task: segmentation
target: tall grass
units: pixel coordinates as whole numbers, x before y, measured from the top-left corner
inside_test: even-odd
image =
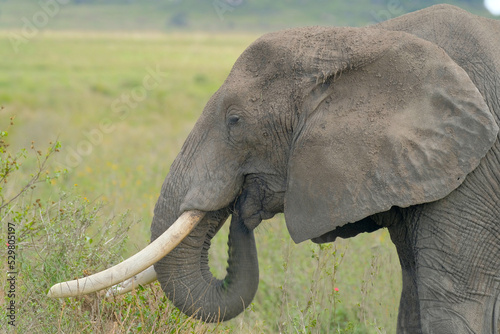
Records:
[[[176,34],[172,35],[146,34],[46,33],[23,46],[20,53],[15,54],[10,45],[8,32],[0,33],[0,101],[4,108],[0,113],[0,131],[7,129],[11,116],[16,116],[15,127],[8,129],[11,153],[25,148],[32,155],[31,145],[59,140],[64,144],[44,168],[52,176],[48,180],[42,172],[45,186],[32,189],[12,203],[14,211],[1,211],[2,229],[0,243],[5,243],[5,221],[18,219],[21,239],[18,250],[21,265],[18,320],[20,332],[44,333],[103,332],[107,333],[148,332],[321,333],[395,333],[400,282],[397,256],[386,232],[380,231],[321,246],[308,242],[296,245],[290,240],[282,215],[263,223],[256,230],[261,276],[259,289],[252,305],[240,317],[218,326],[206,325],[180,315],[164,297],[157,284],[113,300],[107,300],[96,294],[78,299],[51,300],[44,296],[51,284],[100,270],[135,252],[147,244],[152,211],[164,177],[207,100],[223,82],[236,58],[256,36],[242,35]],[[147,92],[148,96],[126,111],[126,117],[112,110],[113,102],[142,85],[150,67],[166,73],[157,87]],[[3,198],[12,198],[39,167],[39,154],[27,159],[2,187]],[[219,277],[225,274],[227,225],[215,238],[211,252],[211,267]],[[113,129],[95,138],[88,154],[81,154],[78,163],[68,158],[84,144],[105,119],[109,119]],[[6,324],[2,317],[0,324],[3,330]],[[23,213],[17,218],[11,215],[15,212]]]

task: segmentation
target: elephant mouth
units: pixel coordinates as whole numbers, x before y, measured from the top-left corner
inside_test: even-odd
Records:
[[[256,186],[245,186],[236,198],[227,206],[218,210],[208,212],[197,210],[186,211],[164,232],[146,247],[131,257],[112,267],[98,273],[82,278],[53,285],[49,290],[48,296],[53,298],[72,297],[91,293],[110,288],[107,292],[106,296],[127,293],[139,285],[149,284],[158,279],[153,265],[171,252],[200,225],[207,225],[208,229],[204,238],[204,243],[202,247],[201,264],[208,266],[208,252],[211,240],[223,226],[238,204],[241,215],[247,217],[243,221],[247,229],[251,231],[261,222],[263,218],[270,217],[270,213],[255,208],[258,201],[261,209],[263,201],[256,199],[262,197],[262,191],[256,192]]]

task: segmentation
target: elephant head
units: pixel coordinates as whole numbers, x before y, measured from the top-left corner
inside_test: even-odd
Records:
[[[202,212],[188,234],[169,254],[160,254],[154,270],[167,296],[184,312],[207,321],[227,320],[239,314],[249,305],[257,289],[259,274],[253,231],[263,220],[283,211],[290,235],[296,243],[311,239],[316,242],[326,242],[375,230],[386,225],[381,217],[393,208],[406,208],[443,199],[460,186],[497,140],[498,126],[484,98],[466,72],[438,46],[408,33],[371,28],[327,28],[314,27],[287,30],[264,35],[245,50],[218,91],[212,96],[168,173],[155,208],[151,230],[153,242],[173,228],[174,221],[185,212]],[[221,281],[210,274],[207,255],[211,239],[231,214],[227,276]]]

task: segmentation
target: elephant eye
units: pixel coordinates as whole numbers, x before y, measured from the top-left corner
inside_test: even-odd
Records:
[[[240,118],[238,115],[232,115],[228,117],[227,122],[229,126],[233,126],[237,124],[239,122]]]

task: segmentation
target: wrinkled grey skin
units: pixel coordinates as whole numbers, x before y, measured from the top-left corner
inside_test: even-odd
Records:
[[[166,295],[184,312],[207,321],[227,320],[241,313],[250,303],[257,289],[259,274],[253,230],[263,220],[283,211],[293,241],[328,242],[387,227],[399,254],[403,275],[403,285],[397,333],[498,333],[500,310],[500,147],[498,136],[500,109],[500,22],[477,17],[454,7],[442,4],[367,28],[302,28],[267,34],[255,42],[240,56],[223,85],[211,98],[175,161],[163,185],[151,228],[152,241],[168,228],[183,211],[195,209],[209,212],[196,229],[172,252],[154,266]],[[216,280],[209,271],[207,252],[212,238],[231,213],[227,277]]]

